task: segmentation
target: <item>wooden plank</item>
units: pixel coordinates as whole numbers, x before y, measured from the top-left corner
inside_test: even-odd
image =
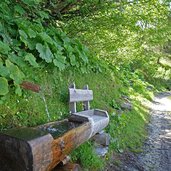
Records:
[[[69,104],[69,108],[70,114],[78,112],[77,111],[76,106],[76,102],[70,102]]]
[[[70,102],[69,105],[69,110],[70,114],[75,113],[77,112],[76,103],[77,102]],[[76,89],[75,83],[74,83],[70,85],[69,88]]]
[[[49,171],[53,169],[56,165],[65,159],[65,158],[70,152],[81,144],[89,139],[91,132],[91,123],[88,122],[83,124],[78,127],[67,132],[62,136],[57,139],[55,139],[52,141],[52,145],[51,147],[53,159],[51,163],[49,165],[47,169]]]
[[[28,143],[10,136],[3,134],[0,133],[0,170],[3,171],[32,171],[33,169],[33,163],[31,149],[30,145]]]
[[[39,171],[37,170],[44,171],[45,171],[49,165],[52,161],[52,156],[53,154],[51,150],[51,144],[53,140],[52,136],[49,134],[46,135],[36,139],[34,139],[28,142],[30,145],[32,153],[33,159],[33,171]]]
[[[17,135],[12,136],[12,131],[10,135],[0,133],[0,162],[1,170],[5,170],[12,171],[14,170],[19,171],[45,171],[50,171],[59,163],[64,160],[67,155],[74,149],[84,142],[88,140],[91,134],[91,123],[87,122],[82,124],[80,124],[73,122],[68,122],[72,125],[74,123],[73,128],[65,128],[69,130],[58,137],[54,139],[50,133],[44,134],[43,127],[50,126],[55,127],[57,122],[52,122],[36,128],[34,130],[32,127],[30,132],[35,131],[37,136],[28,135],[29,138]],[[36,130],[42,130],[43,135],[37,134]],[[62,124],[62,120],[60,123]]]
[[[69,101],[71,102],[75,102],[88,101],[93,100],[93,91],[92,90],[88,90],[76,89],[69,89],[69,94],[70,96]]]
[[[89,101],[84,101],[83,104],[83,109],[85,110],[89,110],[90,109],[90,105]],[[89,90],[89,89],[88,85],[87,85],[82,88],[85,90]]]

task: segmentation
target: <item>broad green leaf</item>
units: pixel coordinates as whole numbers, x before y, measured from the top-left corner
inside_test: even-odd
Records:
[[[9,91],[8,86],[8,82],[6,78],[2,77],[0,77],[0,95],[6,95]]]
[[[88,58],[83,51],[82,54],[80,51],[79,56],[85,63],[88,63]]]
[[[21,49],[20,52],[19,51],[18,56],[15,54],[10,54],[8,55],[8,59],[13,63],[19,66],[20,67],[26,67],[27,65],[25,61],[24,60],[23,56],[23,52]]]
[[[25,57],[24,57],[26,62],[27,60],[30,64],[31,65],[34,67],[39,67],[38,63],[36,62],[36,58],[32,55],[34,54],[28,53],[27,53]]]
[[[65,63],[66,61],[65,60],[66,58],[60,54],[55,53],[55,55],[54,53],[55,59],[53,61],[54,65],[58,67],[60,71],[61,70],[65,69]]]
[[[64,46],[66,50],[68,53],[72,53],[74,50],[70,44],[64,44]]]
[[[24,76],[23,72],[15,65],[12,63],[7,59],[5,62],[6,63],[6,67],[7,67],[10,73],[10,78],[14,80],[16,83],[16,84],[20,84],[23,80]]]
[[[76,61],[75,55],[71,54],[69,55],[70,59],[70,62],[72,66],[75,66],[77,62]]]
[[[39,34],[43,41],[44,41],[50,44],[53,44],[53,40],[49,35],[44,32],[43,32]]]
[[[27,32],[29,37],[31,38],[35,38],[37,33],[33,30],[30,28],[29,28]]]
[[[0,61],[0,75],[4,77],[7,77],[9,75],[9,71],[7,67],[3,66],[3,63],[2,65]]]
[[[35,39],[28,39],[27,41],[27,45],[30,50],[35,50],[37,42],[37,40]]]
[[[14,9],[15,9],[16,12],[22,15],[25,14],[25,10],[19,5],[15,5]]]
[[[15,88],[15,93],[19,96],[23,95],[22,94],[22,91],[19,85],[17,84],[15,84],[16,90]]]
[[[27,45],[27,40],[28,36],[27,35],[23,30],[19,30],[20,38],[22,42],[26,45]]]
[[[49,47],[47,46],[49,45],[43,45],[39,43],[36,44],[36,49],[37,49],[39,53],[41,58],[43,59],[48,63],[52,62],[53,56],[53,55]]]
[[[0,53],[4,54],[8,54],[8,53],[10,50],[10,48],[8,44],[1,41],[0,42]]]

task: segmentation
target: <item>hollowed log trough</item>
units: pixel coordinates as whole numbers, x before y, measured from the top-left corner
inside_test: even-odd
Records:
[[[64,120],[60,122],[54,122],[39,126],[35,128],[19,128],[9,130],[4,132],[0,134],[0,165],[2,171],[40,171],[51,170],[59,163],[64,160],[67,155],[74,149],[84,142],[89,139],[91,132],[91,123],[87,122],[81,123],[71,122],[67,120]]]
[[[58,121],[49,123],[35,127],[31,128],[17,128],[4,131],[0,133],[0,170],[5,171],[49,171],[53,169],[58,164],[65,159],[67,155],[71,153],[71,151],[89,139],[108,125],[109,119],[108,115],[106,111],[98,110],[89,110],[89,106],[88,101],[90,98],[92,91],[88,90],[84,92],[84,96],[82,96],[82,91],[75,89],[75,87],[72,87],[70,93],[70,108],[71,114],[69,118],[62,121]],[[78,101],[78,99],[74,98],[78,95],[79,101],[84,99],[84,106],[86,105],[85,111],[80,112],[76,113],[76,104],[74,103]],[[85,93],[88,94],[85,99]]]

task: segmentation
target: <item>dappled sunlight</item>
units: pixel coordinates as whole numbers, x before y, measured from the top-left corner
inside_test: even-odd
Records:
[[[170,170],[170,165],[169,167],[170,159],[168,156],[170,156],[171,133],[171,115],[168,114],[171,113],[171,99],[168,97],[171,97],[171,92],[164,92],[162,93],[158,93],[155,97],[153,101],[151,103],[151,108],[150,106],[151,112],[151,117],[150,122],[148,126],[148,137],[145,143],[143,148],[143,152],[139,155],[139,161],[143,166],[144,170]]]
[[[136,110],[138,114],[143,120],[144,121],[145,121],[146,123],[147,119],[144,114],[146,111],[145,111],[143,107],[142,109],[142,107],[138,105],[134,105],[134,109]]]
[[[131,95],[131,98],[140,102],[142,106],[144,106],[146,108],[150,108],[151,104],[152,104],[150,100],[145,98],[144,98],[143,94],[137,93],[133,93],[135,94]],[[149,91],[149,95],[152,99],[153,96],[153,93],[150,93]]]
[[[151,108],[154,110],[163,111],[171,111],[171,99],[168,97],[171,97],[171,92],[169,92],[166,96],[162,97],[157,96],[157,97],[154,98],[154,103],[153,103]]]

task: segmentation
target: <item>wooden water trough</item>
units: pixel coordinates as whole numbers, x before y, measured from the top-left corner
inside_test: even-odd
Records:
[[[74,84],[69,88],[70,104],[70,110],[71,114],[69,118],[62,121],[58,121],[49,123],[35,127],[31,128],[17,128],[4,131],[0,133],[0,170],[5,171],[48,171],[53,170],[53,168],[61,162],[65,160],[67,156],[70,152],[99,132],[106,127],[109,121],[109,117],[107,112],[105,111],[94,109],[90,110],[89,100],[93,100],[93,94],[92,90],[88,90],[87,86],[83,89],[76,89]],[[79,101],[83,101],[84,107],[84,111],[76,112],[76,102],[81,102]]]

